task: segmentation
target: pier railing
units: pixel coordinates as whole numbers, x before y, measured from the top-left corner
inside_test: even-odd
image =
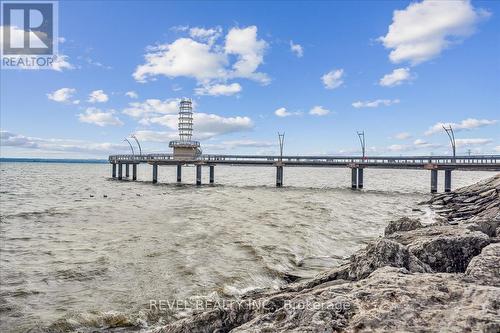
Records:
[[[181,182],[182,166],[187,164],[196,165],[196,184],[201,186],[202,178],[202,166],[208,166],[210,171],[209,176],[210,185],[214,183],[214,170],[216,165],[276,166],[276,186],[281,187],[283,183],[284,166],[301,167],[336,167],[351,168],[351,189],[362,189],[364,181],[364,169],[369,168],[402,169],[415,169],[430,170],[431,176],[431,193],[437,192],[438,180],[438,170],[443,170],[445,178],[444,183],[445,192],[451,191],[451,178],[452,170],[467,170],[500,171],[500,155],[448,156],[380,156],[376,157],[346,156],[287,156],[265,155],[231,155],[209,154],[201,155],[195,158],[187,160],[171,154],[142,154],[138,155],[109,155],[109,161],[112,165],[112,177],[123,180],[123,167],[125,167],[125,178],[129,178],[129,166],[132,165],[132,180],[137,180],[137,164],[142,163],[152,164],[152,183],[158,183],[158,166],[163,165],[177,165],[177,182]]]
[[[420,165],[424,164],[455,165],[491,165],[500,164],[500,155],[488,155],[458,156],[454,157],[448,156],[374,156],[369,157],[353,156],[303,156],[289,155],[285,156],[269,155],[232,155],[210,154],[204,154],[193,160],[185,161],[186,162],[201,162],[227,164],[273,164],[279,161],[285,164],[297,165],[302,164],[339,164],[343,165],[352,163],[364,165],[374,165],[378,164],[383,165],[391,164],[400,165]],[[172,154],[163,154],[124,155],[113,155],[109,156],[109,162],[114,163],[139,163],[144,162],[153,163],[158,162],[177,161]]]

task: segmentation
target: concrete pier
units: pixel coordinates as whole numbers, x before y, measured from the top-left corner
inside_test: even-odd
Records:
[[[215,167],[214,165],[210,165],[209,168],[209,180],[210,184],[214,184],[214,171]]]
[[[434,169],[436,170],[431,170],[431,193],[435,193],[437,192],[438,176],[438,170]]]
[[[118,180],[122,180],[122,163],[118,163]]]
[[[446,192],[450,192],[451,190],[451,170],[445,170],[445,176],[444,191]]]
[[[352,189],[356,189],[357,187],[357,175],[358,177],[357,173],[358,169],[356,168],[351,168],[351,187]]]
[[[204,154],[188,157],[180,157],[173,154],[147,154],[133,155],[110,155],[108,159],[112,165],[112,175],[118,179],[122,179],[125,175],[122,168],[123,164],[137,165],[143,163],[154,165],[177,166],[177,182],[181,182],[183,165],[197,166],[197,183],[201,185],[201,168],[205,166],[210,167],[210,183],[214,182],[214,169],[216,165],[237,166],[261,166],[276,167],[276,186],[283,186],[284,165],[295,167],[322,167],[351,169],[351,188],[356,189],[364,189],[364,169],[369,168],[395,170],[403,169],[412,170],[426,170],[431,171],[431,192],[436,193],[438,189],[438,170],[444,170],[444,188],[445,192],[451,191],[451,175],[453,170],[474,171],[500,171],[500,155],[458,156],[452,159],[448,156],[372,156],[368,158],[357,156],[312,156],[238,155],[222,155]]]
[[[196,164],[196,185],[201,185],[202,183],[202,165],[198,164],[197,166]]]
[[[152,180],[153,184],[157,183],[158,177],[158,164],[153,164]]]
[[[277,168],[276,177],[276,186],[278,187],[282,187],[283,185],[283,165],[275,167]]]
[[[358,168],[357,181],[357,185],[358,189],[362,189],[363,187],[363,168]]]
[[[178,164],[180,165],[177,165],[177,181],[179,184],[182,180],[182,165]]]
[[[129,165],[127,162],[125,165],[125,177],[128,178],[129,178]]]
[[[132,180],[135,181],[137,180],[137,164],[133,164],[132,167]]]

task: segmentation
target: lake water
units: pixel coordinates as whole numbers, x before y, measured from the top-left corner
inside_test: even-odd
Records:
[[[429,198],[430,171],[365,169],[365,189],[361,191],[350,190],[350,169],[306,168],[284,168],[284,188],[275,188],[275,169],[268,167],[243,167],[217,166],[215,170],[215,185],[195,186],[195,167],[183,167],[183,185],[175,184],[175,167],[159,167],[159,185],[151,184],[151,166],[139,166],[137,182],[112,180],[110,164],[22,163],[1,163],[0,215],[1,221],[0,332],[73,331],[76,327],[82,331],[107,330],[106,326],[121,326],[102,319],[117,314],[141,323],[144,330],[154,327],[159,319],[148,314],[150,300],[179,300],[196,297],[234,297],[246,291],[262,288],[277,288],[285,283],[285,277],[291,275],[306,278],[340,263],[369,240],[381,236],[387,221],[403,216],[418,216],[428,220],[432,214],[423,207],[421,211],[412,211],[418,202]],[[494,174],[487,172],[453,172],[453,188],[468,185]],[[208,169],[204,169],[203,182],[208,183]],[[440,173],[439,190],[442,191],[444,176]]]

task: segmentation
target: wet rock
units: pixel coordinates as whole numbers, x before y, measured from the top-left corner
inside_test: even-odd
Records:
[[[412,230],[423,227],[419,219],[414,219],[406,217],[404,217],[394,221],[390,221],[388,225],[385,229],[385,234],[386,236],[398,231],[407,231]]]
[[[496,230],[496,229],[500,227],[500,219],[475,219],[471,221],[467,221],[463,224],[470,230],[476,231],[480,231],[484,233],[490,237],[494,237],[497,235]]]
[[[490,285],[500,287],[500,243],[495,243],[484,247],[480,254],[471,260],[466,270],[465,275],[474,281],[481,284]]]
[[[405,232],[397,232],[388,236],[388,238],[407,246],[410,252],[418,258],[421,262],[428,264],[435,272],[464,272],[471,258],[479,254],[482,248],[489,244],[489,239],[487,235],[478,231],[471,231],[464,228],[460,228],[453,226],[431,226],[427,227]]]
[[[359,280],[365,278],[378,268],[386,266],[399,267],[404,268],[411,272],[431,272],[430,267],[422,262],[408,250],[408,248],[394,241],[386,239],[381,239],[369,244],[366,248],[359,251],[350,258],[349,275],[349,279],[354,280]]]

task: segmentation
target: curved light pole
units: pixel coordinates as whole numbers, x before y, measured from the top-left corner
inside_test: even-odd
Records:
[[[136,156],[135,155],[135,153],[133,147],[130,142],[126,137],[123,141],[126,141],[129,145],[132,151],[132,155]]]
[[[135,139],[136,142],[138,146],[139,150],[140,156],[142,156],[142,151],[141,146],[135,134],[131,135],[131,138]]]
[[[285,133],[284,132],[280,134],[278,131],[279,142],[280,150],[280,161],[282,161],[283,151],[284,141],[284,137]]]
[[[364,131],[358,131],[357,134],[359,138],[361,146],[362,151],[362,155],[363,161],[365,158],[365,146],[366,148],[365,141],[365,135]]]
[[[450,126],[449,124],[447,129],[443,124],[442,126],[443,128],[446,132],[450,140],[450,141],[452,148],[453,157],[453,161],[455,161],[456,157],[456,145],[454,133],[451,124]]]

